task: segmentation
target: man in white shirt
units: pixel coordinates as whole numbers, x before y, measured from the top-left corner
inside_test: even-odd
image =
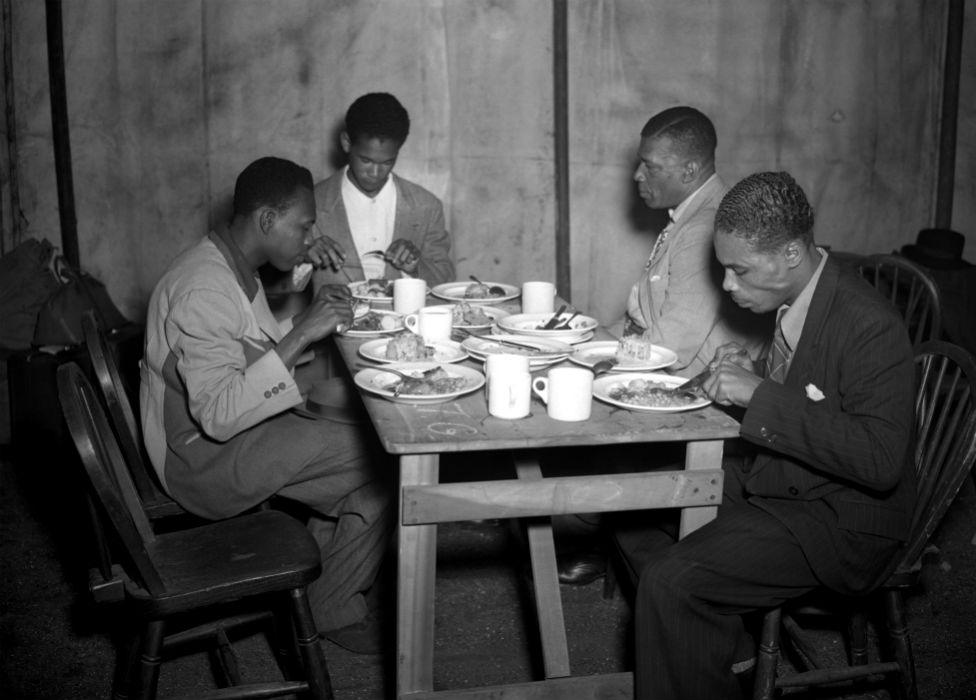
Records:
[[[410,123],[407,111],[394,96],[387,93],[368,93],[355,100],[346,113],[344,128],[340,135],[340,144],[348,159],[348,165],[315,186],[315,194],[318,207],[318,229],[331,263],[314,274],[315,289],[323,284],[381,278],[420,277],[431,286],[453,280],[455,273],[450,236],[446,230],[442,202],[429,191],[392,173],[400,150],[408,135]]]

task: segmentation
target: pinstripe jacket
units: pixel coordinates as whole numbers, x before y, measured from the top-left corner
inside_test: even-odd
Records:
[[[757,446],[757,453],[743,478],[750,501],[780,519],[798,539],[821,583],[841,593],[858,593],[878,584],[900,541],[906,540],[914,506],[915,480],[911,459],[914,391],[913,354],[904,324],[893,308],[869,286],[829,257],[815,292],[784,384],[764,380],[752,397],[741,424],[741,437]]]

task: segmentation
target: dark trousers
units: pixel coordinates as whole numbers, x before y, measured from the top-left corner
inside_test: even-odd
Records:
[[[813,590],[819,584],[794,536],[776,518],[743,500],[736,470],[727,468],[725,498],[717,519],[667,548],[641,572],[636,599],[635,689],[638,700],[711,700],[741,697],[741,691],[731,665],[742,660],[746,633],[742,617],[745,613],[773,607]]]

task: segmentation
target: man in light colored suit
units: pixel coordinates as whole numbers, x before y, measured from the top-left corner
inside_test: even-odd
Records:
[[[719,346],[727,342],[739,342],[755,359],[768,333],[759,319],[736,308],[721,291],[721,271],[712,253],[712,236],[715,211],[727,188],[715,170],[716,131],[708,117],[692,107],[680,106],[667,109],[651,117],[642,129],[638,155],[640,162],[634,176],[639,195],[650,209],[668,209],[671,221],[659,234],[643,271],[630,293],[623,328],[623,335],[640,335],[653,343],[672,349],[679,357],[674,369],[690,376],[705,368]]]
[[[387,93],[368,93],[355,100],[347,111],[339,142],[348,159],[348,165],[315,186],[318,215],[317,225],[331,263],[316,271],[313,278],[316,289],[325,284],[377,278],[420,277],[431,286],[453,280],[455,273],[450,236],[446,230],[442,202],[429,191],[392,173],[400,150],[408,135],[410,123],[407,111],[394,96]]]
[[[329,336],[352,319],[349,290],[342,286],[323,287],[306,309],[280,325],[272,315],[256,269],[267,263],[284,272],[299,263],[324,264],[324,250],[311,240],[315,216],[312,175],[307,169],[280,158],[262,158],[247,166],[236,181],[232,220],[177,257],[158,283],[149,302],[139,398],[147,452],[167,492],[188,511],[208,519],[231,517],[277,494],[309,506],[308,527],[320,548],[323,574],[307,589],[318,629],[335,643],[357,652],[378,653],[382,645],[382,621],[377,606],[371,609],[365,593],[373,586],[389,540],[391,526],[390,493],[379,464],[383,454],[374,433],[365,428],[327,419],[315,420],[291,411],[304,401],[293,376],[294,366],[309,344]]]
[[[735,303],[755,313],[777,312],[777,324],[769,354],[760,366],[743,357],[732,344],[719,349],[717,366],[703,388],[714,402],[744,410],[739,433],[754,453],[726,464],[723,502],[716,519],[660,553],[641,573],[636,602],[636,695],[649,700],[706,700],[737,697],[741,691],[734,672],[748,670],[751,659],[741,616],[747,612],[772,608],[821,586],[843,594],[865,594],[883,580],[908,532],[915,501],[915,480],[911,462],[914,377],[911,346],[903,321],[887,301],[813,242],[813,213],[800,186],[786,173],[759,173],[742,180],[725,195],[715,215],[715,254],[725,270],[723,286]]]

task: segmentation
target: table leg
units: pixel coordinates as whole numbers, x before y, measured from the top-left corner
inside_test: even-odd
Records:
[[[687,443],[685,470],[706,469],[718,469],[722,468],[723,440],[713,441],[695,441]],[[702,506],[700,507],[686,507],[682,509],[679,528],[679,538],[683,537],[715,518],[717,513],[717,506]]]
[[[402,525],[402,512],[398,512],[398,540],[397,669],[397,697],[433,689],[434,604],[435,585],[437,525]],[[402,455],[399,459],[399,477],[401,489],[405,486],[437,484],[439,477],[439,454],[424,454],[420,455]],[[398,511],[402,511],[402,497],[398,497]]]
[[[570,675],[568,648],[559,584],[551,518],[534,519],[526,526],[543,655],[545,678],[565,677]],[[517,478],[529,480],[538,480],[542,478],[541,469],[537,460],[518,454],[514,456]]]

